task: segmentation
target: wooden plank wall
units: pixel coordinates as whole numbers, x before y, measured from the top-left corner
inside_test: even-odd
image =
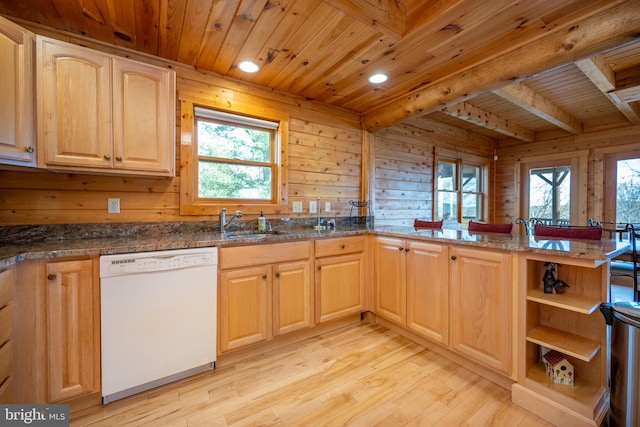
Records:
[[[289,203],[302,200],[305,212],[294,216],[308,217],[308,201],[321,197],[323,209],[325,201],[331,202],[332,216],[349,215],[348,200],[360,200],[362,152],[362,135],[359,115],[311,101],[221,78],[216,75],[198,72],[188,68],[165,63],[156,58],[139,57],[127,51],[127,56],[157,65],[170,66],[177,70],[177,89],[188,93],[233,99],[286,112],[290,115],[289,153]],[[179,211],[179,176],[171,179],[109,176],[49,172],[38,170],[13,168],[0,171],[0,225],[23,224],[189,221],[216,219],[209,216],[180,216]],[[121,214],[107,214],[107,201],[108,197],[119,197],[121,201]],[[100,48],[110,53],[123,54],[112,47],[105,48],[96,44],[91,48]],[[180,129],[176,133],[178,155]]]
[[[494,196],[497,201],[494,216],[497,222],[511,222],[515,220],[516,207],[518,200],[515,171],[517,159],[524,159],[528,157],[551,156],[563,153],[570,153],[584,150],[588,150],[587,216],[599,220],[609,220],[604,217],[603,208],[605,192],[604,185],[604,180],[607,174],[611,175],[613,171],[606,169],[603,163],[604,156],[608,153],[623,151],[640,150],[640,125],[617,129],[530,143],[526,143],[503,140],[497,151],[499,159],[496,163],[496,183]]]
[[[398,125],[375,132],[373,147],[371,151],[372,175],[370,193],[372,197],[376,225],[412,226],[414,218],[432,219],[433,199],[434,152],[437,147],[458,152],[462,157],[465,153],[491,159],[497,142],[492,139],[429,119],[421,119],[409,125]],[[492,178],[490,173],[490,188]]]

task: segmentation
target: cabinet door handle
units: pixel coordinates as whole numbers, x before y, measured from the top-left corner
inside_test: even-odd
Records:
[[[317,270],[321,270],[321,268],[323,267],[319,266],[318,265]]]
[[[120,162],[122,161],[122,157],[118,156],[115,157],[116,161]]]
[[[103,156],[105,160],[110,160],[111,158],[109,154],[106,154]]]
[[[278,278],[280,277],[280,272],[278,272],[274,275]]]
[[[47,279],[50,280],[55,280],[57,277],[57,275],[55,274],[48,274]]]
[[[450,259],[455,261],[457,258],[457,256],[453,255],[450,257],[452,258]]]
[[[405,252],[409,252],[410,248],[405,248],[405,250],[404,248]]]
[[[267,279],[267,275],[263,275],[262,277],[263,279]]]
[[[401,251],[402,251],[405,249],[402,247],[397,248]]]
[[[345,243],[344,245],[343,243],[341,246],[341,249],[345,249],[346,247]]]
[[[26,147],[25,150],[27,153],[32,153],[34,152],[34,148],[32,147]]]

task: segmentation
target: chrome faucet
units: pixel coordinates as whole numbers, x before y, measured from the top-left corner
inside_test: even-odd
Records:
[[[242,216],[242,212],[239,210],[236,211],[234,215],[229,222],[226,222],[226,208],[222,208],[219,218],[220,224],[220,231],[221,233],[225,233],[227,229],[233,221],[237,218],[243,217]]]

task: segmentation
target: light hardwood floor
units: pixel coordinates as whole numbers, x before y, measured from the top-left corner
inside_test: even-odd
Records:
[[[99,425],[104,426],[145,425],[196,426],[410,426],[552,426],[536,416],[511,403],[508,391],[379,325],[360,323],[273,350],[253,358],[109,404],[103,407],[87,410],[71,420],[71,426]]]

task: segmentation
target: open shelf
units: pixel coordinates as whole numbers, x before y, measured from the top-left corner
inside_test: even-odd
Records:
[[[527,341],[553,349],[565,354],[587,362],[590,362],[600,349],[599,343],[583,337],[567,332],[545,326],[537,326],[527,333]]]
[[[569,399],[575,402],[562,402],[567,406],[587,416],[599,402],[604,391],[604,387],[586,381],[578,375],[574,378],[575,384],[571,385],[555,384],[547,375],[545,369],[540,362],[531,367],[527,373],[527,386],[544,395],[555,400],[562,399],[564,400]]]
[[[599,308],[601,301],[597,299],[576,295],[572,295],[570,292],[561,294],[551,294],[545,293],[540,287],[529,291],[527,298],[527,300],[560,308],[584,314],[591,314]]]

